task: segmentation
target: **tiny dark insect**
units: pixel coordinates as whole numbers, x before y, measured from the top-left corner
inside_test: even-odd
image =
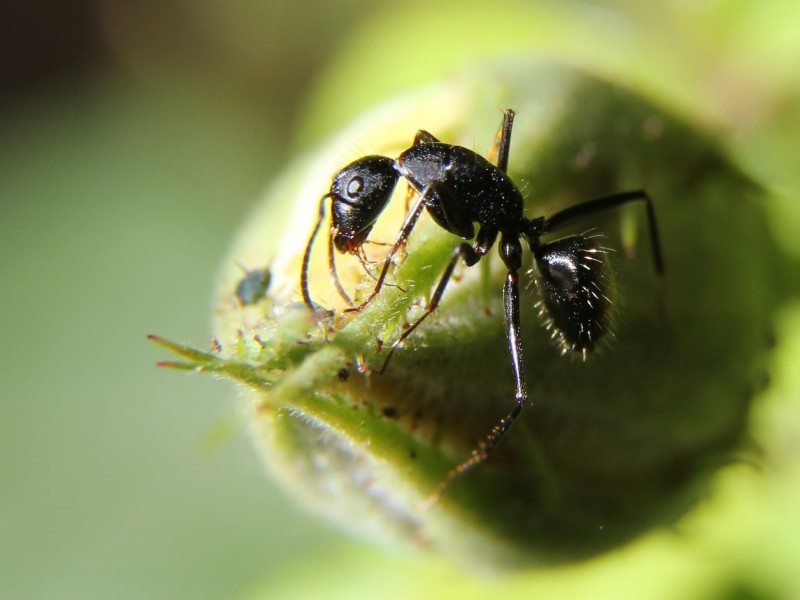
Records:
[[[391,419],[396,419],[399,415],[398,409],[394,407],[390,406],[385,406],[387,407],[383,407],[381,411],[384,416]]]
[[[644,189],[615,193],[570,206],[548,217],[525,218],[522,193],[506,173],[515,111],[506,110],[489,156],[496,155],[496,164],[464,147],[442,143],[427,131],[418,131],[412,145],[396,159],[375,155],[363,157],[344,167],[335,175],[329,192],[320,199],[318,219],[306,247],[301,274],[301,289],[306,306],[317,311],[308,289],[308,267],[313,243],[324,219],[326,199],[331,201],[331,222],[328,242],[329,268],[339,294],[350,306],[344,312],[360,312],[381,290],[395,255],[404,247],[424,208],[443,229],[473,243],[458,243],[422,315],[407,327],[392,345],[378,373],[384,373],[396,348],[437,308],[459,258],[468,266],[474,266],[491,248],[500,236],[499,254],[507,270],[504,292],[505,325],[515,386],[515,407],[495,425],[465,460],[451,469],[437,487],[430,501],[435,501],[455,478],[487,459],[520,414],[528,398],[523,372],[520,331],[518,271],[522,268],[523,249],[519,238],[524,238],[533,254],[539,292],[552,329],[563,351],[585,354],[593,349],[608,328],[610,283],[606,276],[609,268],[602,248],[595,243],[596,235],[577,234],[546,242],[540,239],[583,217],[636,201],[644,202],[654,266],[660,276],[664,270],[653,204]],[[363,247],[375,222],[388,203],[401,176],[417,195],[385,260],[372,292],[355,307],[337,277],[333,250],[363,257]]]
[[[238,283],[235,292],[236,297],[242,306],[246,306],[255,304],[265,297],[270,286],[271,282],[271,271],[269,267],[266,267],[249,271],[243,268],[245,275]]]

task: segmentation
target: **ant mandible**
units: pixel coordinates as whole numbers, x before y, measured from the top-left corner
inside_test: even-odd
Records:
[[[385,371],[395,350],[437,307],[459,259],[472,267],[488,252],[500,235],[499,254],[507,270],[504,288],[505,326],[515,386],[515,406],[511,412],[497,423],[464,461],[451,469],[437,487],[430,501],[435,501],[455,478],[487,459],[520,414],[528,399],[524,375],[520,336],[519,277],[523,253],[520,238],[525,238],[534,256],[539,293],[553,333],[563,353],[576,351],[584,356],[593,349],[608,327],[610,302],[607,263],[603,255],[605,249],[595,244],[596,235],[578,234],[543,243],[540,237],[558,230],[578,218],[635,201],[644,201],[654,266],[660,277],[664,271],[653,204],[644,189],[615,193],[570,206],[548,217],[525,218],[523,196],[506,171],[515,112],[507,109],[490,155],[496,153],[496,165],[469,149],[441,142],[426,131],[419,130],[412,145],[395,160],[374,154],[352,162],[335,175],[329,192],[321,198],[318,219],[307,245],[302,265],[301,288],[306,306],[316,311],[308,290],[308,268],[312,246],[324,218],[326,199],[331,199],[331,223],[328,245],[329,267],[338,292],[350,306],[345,312],[360,312],[380,291],[395,256],[407,241],[424,207],[439,226],[463,239],[475,241],[458,243],[423,313],[405,329],[391,347],[378,374]],[[401,176],[417,194],[370,294],[355,307],[337,278],[333,251],[355,254],[363,261],[363,247],[376,220],[387,205]],[[474,223],[479,224],[476,237]]]

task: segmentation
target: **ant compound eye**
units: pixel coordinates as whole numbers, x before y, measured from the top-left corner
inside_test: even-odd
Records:
[[[334,178],[330,192],[331,196],[337,200],[350,205],[361,211],[375,213],[380,211],[388,200],[399,176],[394,167],[394,160],[381,156],[367,156],[351,163],[339,171]]]
[[[536,252],[536,282],[541,296],[542,314],[547,317],[548,326],[563,352],[572,351],[585,353],[592,350],[609,327],[611,302],[610,270],[605,257],[607,250],[594,244],[591,239],[584,236],[571,236],[542,245]]]
[[[350,199],[357,199],[361,193],[364,187],[364,179],[360,176],[356,175],[351,178],[347,184],[346,189],[347,194]]]

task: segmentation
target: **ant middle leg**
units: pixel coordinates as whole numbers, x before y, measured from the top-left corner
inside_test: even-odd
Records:
[[[492,163],[496,156],[496,165],[499,170],[506,172],[507,168],[509,155],[512,129],[515,115],[515,111],[511,109],[505,109],[503,112],[503,120],[496,134],[495,139],[487,154],[487,159]]]
[[[497,131],[492,145],[487,153],[486,157],[489,162],[495,162],[496,167],[502,172],[506,172],[509,156],[512,131],[514,119],[516,112],[512,109],[505,109],[503,112],[503,119],[500,126]],[[489,262],[485,262],[481,268],[481,277],[483,281],[482,288],[482,292],[484,304],[484,312],[488,315],[490,314],[489,303],[489,280],[491,275]]]
[[[500,140],[498,152],[498,157],[496,165],[502,172],[507,172],[508,163],[510,148],[513,123],[515,115],[515,111],[511,109],[505,109],[503,121],[501,128]]]
[[[467,266],[475,265],[486,252],[481,248],[476,249],[465,242],[455,247],[451,257],[422,315],[417,318],[398,338],[392,345],[381,367],[376,373],[384,374],[395,351],[403,342],[429,315],[435,311],[439,304],[446,288],[453,275],[454,268],[461,257]]]
[[[424,130],[419,130],[416,134],[412,145],[436,143],[440,143],[440,140],[428,132]]]

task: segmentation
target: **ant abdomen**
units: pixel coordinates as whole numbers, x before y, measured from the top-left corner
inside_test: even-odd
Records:
[[[544,313],[548,320],[548,326],[563,353],[571,351],[585,354],[593,349],[609,327],[612,287],[610,268],[606,259],[606,249],[595,244],[590,237],[576,235],[559,239],[540,246],[535,253],[536,278]]]

